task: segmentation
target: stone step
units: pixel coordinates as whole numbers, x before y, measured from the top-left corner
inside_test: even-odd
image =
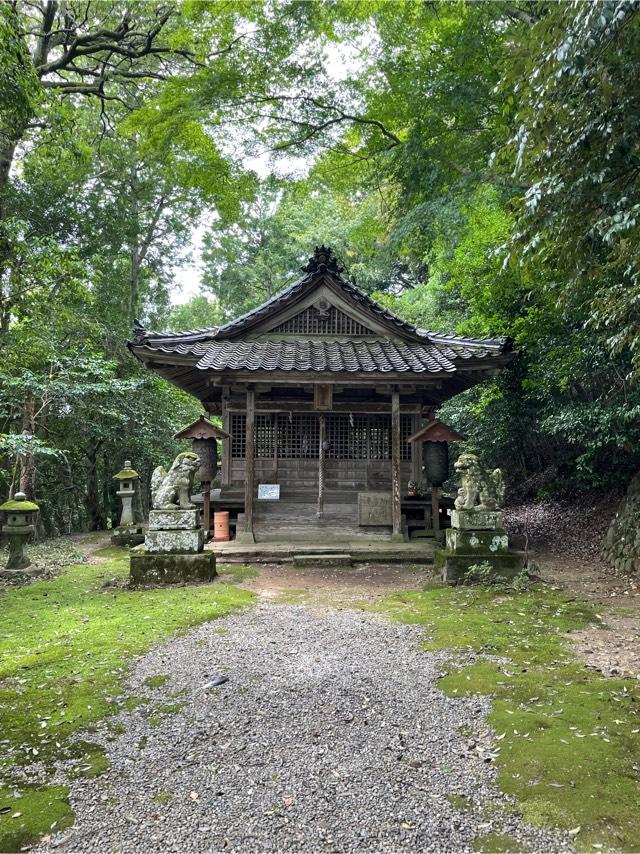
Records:
[[[337,553],[322,554],[293,554],[293,565],[299,568],[321,566],[351,566],[353,561],[351,554]]]

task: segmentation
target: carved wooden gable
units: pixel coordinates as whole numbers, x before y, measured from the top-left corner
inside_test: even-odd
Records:
[[[375,331],[330,303],[323,297],[269,330],[269,333],[278,333],[302,335],[354,336],[376,335]]]

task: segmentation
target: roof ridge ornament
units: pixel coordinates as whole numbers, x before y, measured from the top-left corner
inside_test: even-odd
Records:
[[[345,270],[344,266],[340,265],[336,257],[331,248],[323,244],[315,247],[314,254],[310,257],[308,262],[301,270],[308,274],[329,272],[339,274]]]

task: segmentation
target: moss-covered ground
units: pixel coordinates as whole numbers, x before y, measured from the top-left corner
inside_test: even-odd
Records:
[[[592,606],[547,589],[518,593],[485,588],[438,588],[399,594],[387,598],[380,607],[401,621],[426,626],[426,648],[474,652],[482,655],[470,666],[455,666],[440,681],[441,689],[454,697],[477,692],[493,696],[489,722],[495,731],[499,787],[516,798],[525,819],[535,824],[559,826],[570,832],[578,849],[640,851],[640,686],[633,680],[605,678],[591,672],[574,658],[567,643],[568,633],[599,619]],[[506,840],[478,840],[479,850],[510,850],[506,847],[486,847]],[[491,659],[500,656],[504,663]]]
[[[97,553],[105,559],[102,563],[71,566],[55,579],[0,591],[0,851],[16,851],[43,834],[66,827],[73,819],[64,787],[24,785],[22,767],[32,762],[41,762],[49,776],[60,759],[76,759],[75,773],[92,776],[106,769],[105,751],[91,743],[72,739],[79,730],[87,730],[98,721],[132,704],[132,699],[123,696],[123,684],[132,658],[149,650],[167,637],[184,631],[196,624],[223,616],[253,600],[251,592],[220,582],[209,585],[130,590],[120,585],[128,574],[128,556],[126,550],[110,548]],[[169,713],[169,709],[161,708],[159,714]]]

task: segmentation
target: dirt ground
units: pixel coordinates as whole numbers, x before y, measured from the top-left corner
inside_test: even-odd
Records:
[[[535,559],[541,568],[541,577],[545,582],[558,586],[580,598],[589,600],[599,607],[597,613],[602,618],[599,625],[589,627],[572,635],[575,650],[588,666],[605,675],[640,678],[640,587],[636,578],[619,575],[595,557],[587,562],[574,557],[565,557],[547,552],[538,552]]]
[[[596,556],[586,558],[579,554],[561,554],[557,543],[552,547],[534,549],[532,556],[538,567],[540,583],[549,584],[595,604],[601,620],[599,624],[575,633],[572,637],[576,653],[593,669],[606,675],[640,678],[640,582],[634,578],[619,576]],[[304,601],[341,607],[352,607],[363,601],[371,602],[396,590],[419,589],[432,577],[432,568],[409,565],[358,564],[351,567],[293,569],[290,565],[258,565],[258,576],[244,583],[262,598]],[[95,562],[104,559],[94,553],[109,544],[108,534],[86,534],[63,538],[68,544],[84,554],[86,561]]]
[[[586,599],[596,604],[600,623],[574,634],[572,638],[575,651],[587,666],[605,675],[640,678],[640,587],[635,579],[619,576],[597,558],[588,561],[572,556],[563,556],[547,551],[535,552],[535,560],[540,569],[539,582],[563,589],[577,598]],[[326,568],[295,570],[285,565],[266,565],[259,567],[259,575],[248,584],[261,597],[269,599],[301,599],[319,604],[331,602],[341,607],[348,607],[360,601],[371,601],[400,589],[420,589],[433,573],[429,567],[386,566],[361,564],[348,568]]]

